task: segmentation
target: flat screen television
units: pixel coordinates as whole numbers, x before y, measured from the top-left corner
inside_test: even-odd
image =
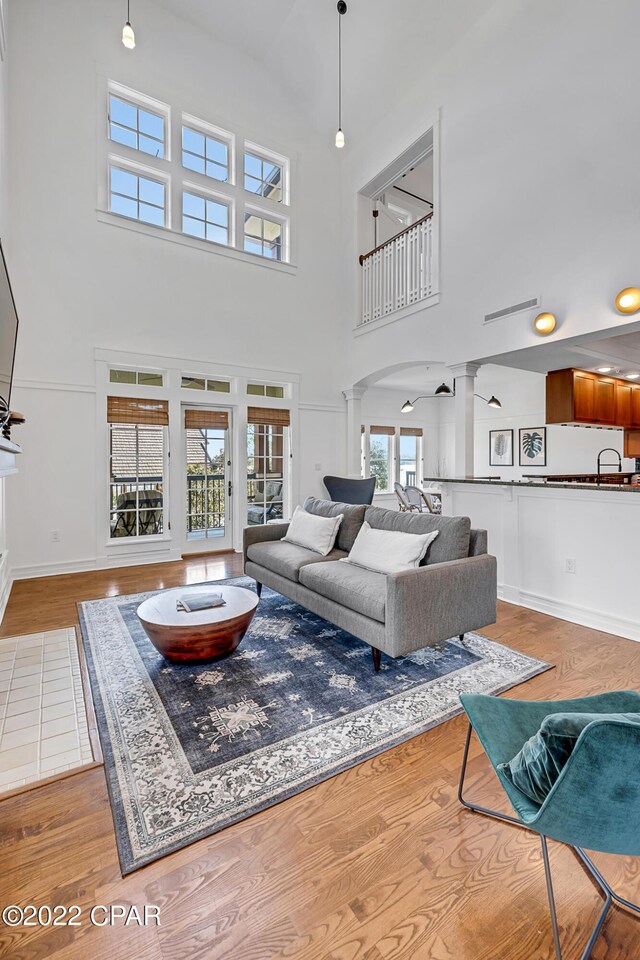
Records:
[[[0,427],[5,423],[9,415],[18,326],[18,318],[2,246],[0,242]]]

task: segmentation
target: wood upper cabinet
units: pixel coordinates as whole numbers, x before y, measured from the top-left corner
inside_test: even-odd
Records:
[[[579,423],[626,427],[640,426],[640,384],[632,384],[627,381],[582,370],[566,369],[548,373],[546,380],[546,423]]]
[[[632,400],[634,389],[633,384],[617,380],[615,384],[615,421],[617,425],[628,427],[633,426]]]
[[[632,426],[640,428],[640,383],[633,385],[632,390],[631,408],[632,416]]]
[[[623,454],[625,458],[640,458],[640,429],[625,429],[624,434],[624,447]]]

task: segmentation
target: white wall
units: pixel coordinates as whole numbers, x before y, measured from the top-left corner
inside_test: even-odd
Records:
[[[338,163],[329,140],[315,130],[311,118],[296,111],[270,71],[147,0],[136,3],[137,48],[127,52],[120,42],[123,8],[96,0],[21,0],[14,9],[12,42],[21,54],[11,62],[10,146],[12,242],[12,276],[21,323],[15,402],[29,419],[20,436],[25,448],[20,489],[10,501],[10,527],[15,546],[15,566],[23,571],[69,569],[79,563],[91,564],[96,555],[95,462],[106,436],[95,428],[95,368],[93,350],[97,347],[184,358],[195,371],[200,360],[295,372],[300,377],[301,422],[300,491],[317,486],[316,461],[324,472],[343,472],[345,459],[342,390],[346,381],[346,358],[341,348],[346,322],[337,278],[340,273]],[[297,272],[294,276],[97,222],[97,161],[105,144],[99,118],[105,95],[105,76],[248,136],[293,158]],[[60,543],[51,543],[51,529],[60,529]],[[38,504],[37,509],[21,510],[20,503]]]
[[[0,234],[5,252],[5,257],[9,255],[8,219],[7,206],[8,190],[7,165],[7,143],[8,139],[7,122],[8,88],[8,67],[9,43],[0,61]],[[11,566],[13,558],[9,549],[11,541],[6,522],[6,483],[13,487],[19,482],[17,477],[0,477],[0,621],[11,589]],[[5,34],[7,41],[9,40],[9,0],[4,0]],[[18,409],[17,403],[11,404]],[[16,442],[18,437],[14,435]]]
[[[640,127],[628,124],[629,110],[638,97],[636,39],[640,30],[640,5],[629,0],[606,5],[597,0],[495,0],[452,47],[423,57],[408,57],[402,44],[389,46],[385,68],[390,81],[377,102],[379,120],[345,152],[344,199],[352,213],[347,219],[349,261],[357,262],[355,193],[420,137],[440,111],[440,197],[435,199],[441,234],[441,296],[439,304],[352,340],[350,381],[355,384],[382,366],[409,360],[460,362],[491,356],[536,342],[527,314],[482,326],[483,314],[540,295],[543,309],[552,310],[560,320],[555,340],[624,324],[612,306],[615,293],[637,276],[637,250],[640,243],[640,184],[635,165],[640,146]],[[358,313],[359,276],[354,265],[349,286],[349,310],[354,326]],[[457,15],[453,3],[441,11],[444,18]]]
[[[598,451],[610,446],[623,455],[623,430],[617,430],[547,425],[547,466],[535,467],[519,465],[518,434],[519,428],[545,427],[545,376],[527,371],[511,370],[491,365],[483,368],[480,392],[485,398],[495,394],[503,404],[501,409],[492,408],[478,398],[475,402],[474,452],[476,476],[499,476],[504,479],[513,480],[521,478],[525,474],[573,474],[583,472],[596,473]],[[498,429],[514,429],[514,467],[489,466],[489,431]],[[453,469],[455,437],[453,399],[445,399],[441,402],[440,447],[441,454]],[[635,460],[623,459],[621,468],[625,471],[634,471]],[[603,458],[606,463],[615,461],[615,455],[611,454]],[[450,476],[456,476],[452,469]]]
[[[488,530],[489,552],[498,558],[498,595],[510,602],[525,606],[574,622],[640,641],[640,625],[638,619],[636,561],[638,532],[640,528],[640,494],[632,492],[598,491],[453,483],[443,485],[443,512],[449,515],[470,516],[474,526]],[[573,560],[574,573],[567,570],[567,560]]]

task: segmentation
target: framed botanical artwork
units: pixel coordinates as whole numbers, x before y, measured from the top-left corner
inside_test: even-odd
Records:
[[[489,437],[490,448],[489,455],[489,462],[490,466],[514,466],[514,432],[512,428],[507,430],[489,430]]]
[[[546,466],[546,427],[540,427],[538,428],[520,428],[519,433],[519,465],[533,467]]]

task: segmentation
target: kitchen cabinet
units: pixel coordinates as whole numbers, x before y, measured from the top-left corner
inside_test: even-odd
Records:
[[[573,369],[567,369],[549,372],[546,381],[546,424],[561,423],[571,423],[617,427],[640,427],[640,384],[633,384],[628,381],[591,372]]]
[[[625,429],[624,434],[624,449],[623,454],[625,458],[640,458],[640,429]]]

